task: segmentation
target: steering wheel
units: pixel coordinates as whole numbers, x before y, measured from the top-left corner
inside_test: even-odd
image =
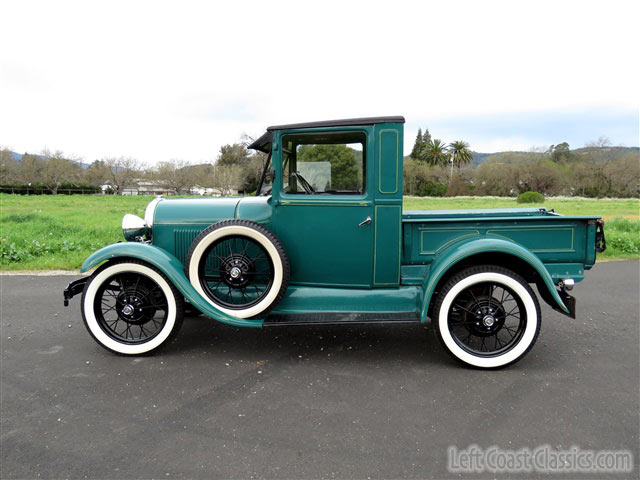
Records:
[[[296,172],[292,172],[291,175],[295,176],[300,182],[303,188],[307,194],[312,194],[316,193],[316,191],[313,187],[300,173]]]

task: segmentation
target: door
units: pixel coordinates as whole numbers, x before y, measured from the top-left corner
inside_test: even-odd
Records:
[[[373,274],[373,203],[367,193],[367,130],[350,130],[283,133],[280,137],[280,145],[274,185],[274,229],[286,249],[291,265],[291,284],[302,285],[349,287],[371,287]]]

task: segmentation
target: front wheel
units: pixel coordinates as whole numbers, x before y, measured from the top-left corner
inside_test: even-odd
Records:
[[[500,368],[518,361],[531,349],[537,338],[541,323],[540,306],[533,291],[523,278],[509,270],[498,266],[487,265],[464,269],[449,279],[439,293],[433,312],[433,319],[436,333],[446,350],[456,359],[470,366],[481,368]]]
[[[103,347],[113,352],[125,355],[137,355],[150,352],[166,344],[175,337],[182,324],[183,318],[183,298],[160,271],[141,262],[133,260],[106,263],[94,273],[85,287],[82,298],[82,314],[84,322],[91,336]]]

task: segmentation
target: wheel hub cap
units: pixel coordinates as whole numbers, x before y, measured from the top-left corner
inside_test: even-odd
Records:
[[[155,309],[150,307],[149,303],[153,303],[153,299],[149,297],[145,291],[140,292],[122,292],[118,297],[116,304],[116,309],[121,319],[133,325],[142,324],[146,323],[155,313]]]
[[[487,315],[483,318],[483,322],[484,326],[488,327],[492,327],[494,324],[496,320],[495,319],[492,315]]]
[[[488,336],[492,335],[497,331],[501,329],[506,316],[506,312],[500,303],[496,300],[492,298],[491,299],[478,295],[476,301],[471,301],[465,307],[464,314],[466,318],[465,324],[468,330],[477,336]]]
[[[254,265],[250,258],[243,255],[237,255],[235,254],[224,259],[220,267],[220,273],[223,280],[226,284],[234,288],[244,287],[249,283],[251,275],[255,270]]]

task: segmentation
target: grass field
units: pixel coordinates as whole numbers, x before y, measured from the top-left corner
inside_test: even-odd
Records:
[[[0,194],[0,270],[26,270],[77,269],[88,255],[97,249],[123,239],[120,227],[122,216],[128,212],[143,217],[145,207],[152,197],[76,196],[27,196]],[[608,245],[607,251],[598,257],[603,259],[640,258],[640,199],[609,199],[553,198],[540,205],[519,205],[513,198],[485,197],[458,197],[454,198],[404,197],[404,209],[409,210],[495,208],[520,207],[524,206],[554,208],[556,212],[569,215],[602,215],[606,222],[605,229]]]

